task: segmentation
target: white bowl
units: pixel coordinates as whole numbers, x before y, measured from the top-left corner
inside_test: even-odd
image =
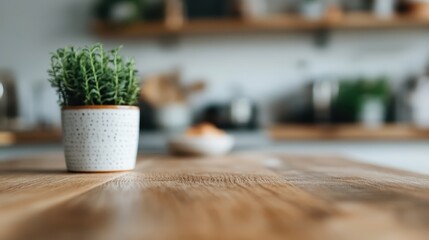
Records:
[[[173,137],[169,140],[168,144],[170,152],[174,154],[187,155],[210,156],[218,156],[223,155],[229,153],[232,149],[234,145],[234,139],[231,135],[215,136],[190,136],[182,135],[180,136]]]

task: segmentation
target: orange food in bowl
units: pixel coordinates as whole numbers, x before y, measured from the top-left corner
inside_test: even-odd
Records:
[[[205,136],[224,136],[225,134],[225,132],[217,128],[213,125],[208,123],[204,123],[197,125],[190,128],[186,131],[185,135],[188,136],[192,137]]]

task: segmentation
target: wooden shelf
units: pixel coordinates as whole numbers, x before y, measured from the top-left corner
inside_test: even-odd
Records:
[[[62,136],[61,131],[57,130],[48,131],[36,130],[34,131],[20,131],[16,132],[12,131],[0,131],[0,146],[7,146],[27,144],[36,144],[59,143],[61,142]]]
[[[322,20],[320,21],[311,21],[298,16],[285,15],[268,17],[263,19],[214,19],[185,21],[178,24],[170,24],[162,22],[153,23],[147,22],[140,22],[125,26],[118,26],[114,27],[108,24],[101,22],[94,23],[94,31],[99,35],[103,37],[135,38],[183,35],[208,34],[238,33],[272,31],[288,31],[324,30],[370,29],[384,29],[418,27],[429,27],[429,19],[419,18],[408,16],[398,16],[388,19],[380,19],[370,14],[348,14],[339,20],[335,21]]]
[[[429,140],[429,130],[425,130],[406,125],[388,125],[378,128],[371,129],[358,125],[321,126],[291,125],[280,125],[272,127],[268,130],[269,136],[274,140],[280,141],[285,140],[389,140]]]

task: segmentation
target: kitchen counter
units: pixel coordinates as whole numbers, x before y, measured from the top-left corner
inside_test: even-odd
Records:
[[[429,234],[429,176],[360,163],[336,157],[302,157],[280,154],[256,153],[239,153],[227,157],[213,158],[176,158],[165,156],[140,156],[135,172],[96,174],[73,174],[65,172],[65,165],[61,154],[54,154],[0,163],[0,239],[227,239],[417,239],[426,239]]]
[[[368,141],[356,140],[295,140],[273,141],[263,132],[233,132],[232,134],[236,141],[235,151],[270,152],[278,152],[290,154],[323,155],[340,155],[358,161],[411,171],[429,175],[429,141],[423,140]],[[53,144],[45,145],[22,145],[6,147],[0,147],[0,162],[12,158],[17,158],[62,151],[62,144]],[[156,132],[144,132],[140,134],[139,151],[144,154],[163,154],[167,152],[166,143],[169,135]]]

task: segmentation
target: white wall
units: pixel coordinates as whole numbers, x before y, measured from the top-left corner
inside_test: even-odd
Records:
[[[21,111],[27,122],[33,122],[37,112],[43,112],[59,123],[58,108],[53,90],[46,90],[46,96],[42,103],[32,101],[32,86],[41,82],[46,83],[47,76],[46,71],[49,66],[49,52],[67,45],[85,45],[100,41],[108,47],[113,47],[122,43],[125,47],[123,53],[136,58],[141,74],[145,74],[168,69],[177,66],[182,67],[187,80],[203,77],[208,80],[210,88],[207,93],[200,97],[200,104],[214,100],[228,99],[233,94],[231,88],[238,85],[249,96],[255,98],[261,105],[265,105],[278,96],[284,95],[302,85],[308,77],[330,74],[344,76],[359,74],[371,75],[388,74],[395,80],[399,80],[409,73],[421,71],[429,54],[429,31],[425,29],[411,29],[376,31],[339,31],[333,32],[330,44],[324,48],[315,47],[312,33],[276,33],[217,36],[183,37],[174,44],[160,44],[157,40],[109,41],[97,38],[89,30],[89,16],[88,11],[92,1],[80,0],[0,0],[0,68],[8,68],[13,70],[19,82],[20,94],[22,98]]]

